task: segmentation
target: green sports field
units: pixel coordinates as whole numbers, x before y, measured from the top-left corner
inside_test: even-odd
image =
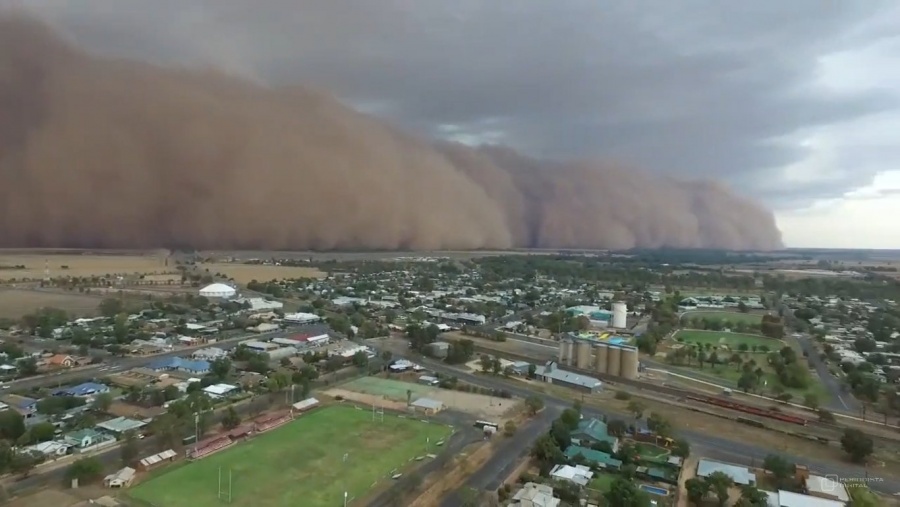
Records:
[[[767,346],[771,352],[777,350],[784,346],[783,341],[759,335],[746,334],[717,331],[695,330],[679,330],[673,337],[686,343],[692,343],[702,345],[709,343],[714,346],[724,345],[733,350],[737,350],[742,343],[749,347],[758,346],[756,347]]]
[[[695,318],[714,320],[735,324],[739,322],[750,325],[760,324],[762,321],[763,314],[759,314],[723,311],[710,311],[697,310],[693,311],[688,311],[683,314],[682,320],[687,320]]]
[[[372,412],[348,406],[325,407],[307,414],[288,424],[233,447],[160,475],[133,488],[129,495],[155,507],[218,507],[226,504],[235,507],[330,507],[343,505],[344,490],[348,491],[351,498],[363,498],[374,484],[390,481],[390,473],[409,464],[413,458],[440,449],[432,445],[428,449],[427,438],[433,444],[449,436],[452,430],[444,425],[384,414],[384,420],[372,421]],[[219,469],[224,477],[231,473],[231,503],[219,500]],[[223,492],[228,490],[227,478],[222,487]]]

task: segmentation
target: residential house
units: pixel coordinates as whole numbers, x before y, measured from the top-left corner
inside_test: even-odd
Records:
[[[216,347],[209,347],[207,348],[199,349],[192,354],[192,359],[206,361],[211,362],[223,358],[227,357],[228,353],[223,349]]]
[[[571,432],[572,442],[578,445],[588,447],[600,442],[606,442],[610,444],[613,453],[618,452],[619,442],[618,438],[608,433],[607,424],[598,419],[593,418],[589,419],[584,419],[580,421],[577,428]]]
[[[521,490],[517,491],[508,507],[557,507],[562,503],[560,499],[553,496],[553,489],[551,486],[529,482],[525,484]]]
[[[585,447],[574,445],[570,445],[565,451],[565,456],[569,459],[574,459],[579,455],[589,463],[598,467],[617,470],[622,466],[622,461],[614,458],[609,454],[604,452],[598,451]]]
[[[92,429],[83,429],[65,435],[63,441],[77,450],[82,450],[102,444],[110,441],[114,442],[115,438],[104,434]]]
[[[2,401],[11,407],[15,411],[27,419],[34,417],[37,413],[37,408],[38,400],[18,395],[7,395],[2,398]]]
[[[756,476],[751,470],[746,467],[734,465],[706,459],[701,459],[698,464],[696,475],[701,478],[705,478],[716,472],[721,472],[730,477],[736,485],[743,486],[755,484],[756,480]]]
[[[64,442],[48,441],[32,445],[25,448],[25,452],[39,453],[49,459],[55,459],[67,455],[71,445]]]
[[[83,397],[106,393],[109,393],[109,387],[103,384],[91,382],[87,382],[75,386],[59,389],[51,393],[55,396],[72,396]]]
[[[554,479],[561,481],[571,482],[580,486],[586,486],[591,480],[594,474],[589,467],[582,465],[572,466],[564,464],[554,466],[549,475]]]
[[[61,368],[70,368],[76,366],[76,359],[72,356],[68,355],[56,354],[46,359],[45,363],[50,367]]]
[[[196,375],[204,375],[209,373],[211,366],[208,361],[200,360],[192,360],[176,357],[158,359],[152,363],[147,367],[154,371],[180,371]]]

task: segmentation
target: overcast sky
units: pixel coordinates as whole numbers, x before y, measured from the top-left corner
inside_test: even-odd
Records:
[[[900,137],[900,3],[893,1],[824,2],[815,0],[733,2],[689,0],[482,0],[33,0],[0,0],[0,6],[22,5],[61,28],[71,39],[95,52],[185,65],[211,65],[271,84],[303,83],[329,90],[352,106],[395,121],[420,133],[468,142],[504,143],[534,156],[553,158],[602,157],[685,178],[718,178],[774,207],[788,246],[900,248]]]

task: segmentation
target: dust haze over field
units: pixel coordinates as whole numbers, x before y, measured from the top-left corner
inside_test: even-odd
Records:
[[[532,247],[626,248],[635,247],[710,247],[734,249],[774,249],[782,245],[772,213],[713,182],[682,182],[602,161],[556,163],[533,160],[502,147],[475,148],[415,138],[369,116],[352,111],[328,95],[299,87],[273,89],[208,70],[167,69],[138,62],[97,59],[63,43],[45,26],[20,16],[3,16],[0,25],[0,246],[122,248],[189,247],[200,249],[406,249],[421,250]]]

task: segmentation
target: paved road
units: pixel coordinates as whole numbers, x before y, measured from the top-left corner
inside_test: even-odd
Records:
[[[821,358],[809,335],[801,334],[796,339],[800,344],[810,364],[815,370],[830,395],[827,403],[823,403],[823,407],[833,412],[844,413],[849,412],[855,415],[861,414],[862,406],[851,393],[843,391],[841,382],[831,374],[826,363]]]
[[[445,497],[441,503],[441,507],[460,507],[464,504],[460,493],[470,488],[480,491],[485,490],[492,491],[497,490],[518,464],[520,458],[528,454],[535,440],[550,429],[552,423],[562,411],[560,407],[553,406],[543,410],[538,416],[519,428],[513,436],[508,438],[498,434],[495,438],[504,439],[494,454],[479,470],[472,474],[460,490]]]
[[[777,450],[755,445],[751,443],[728,440],[689,430],[681,430],[678,435],[689,441],[696,453],[708,457],[748,466],[759,465],[766,455],[773,453],[783,454]],[[900,492],[900,479],[879,476],[877,468],[868,469],[859,465],[811,460],[805,457],[782,454],[788,459],[805,464],[815,473],[824,474],[835,474],[844,478],[860,478],[868,476],[873,479],[869,484],[873,490],[890,495]],[[561,410],[571,405],[571,401],[536,392],[485,376],[476,376],[434,361],[418,357],[410,359],[434,371],[455,376],[465,382],[487,388],[503,389],[516,396],[524,398],[535,394],[543,399],[547,408],[551,410]],[[616,414],[591,407],[583,410],[586,417],[601,417],[605,415],[611,418],[620,417]],[[573,399],[577,395],[573,391]],[[399,354],[394,350],[395,357]]]

